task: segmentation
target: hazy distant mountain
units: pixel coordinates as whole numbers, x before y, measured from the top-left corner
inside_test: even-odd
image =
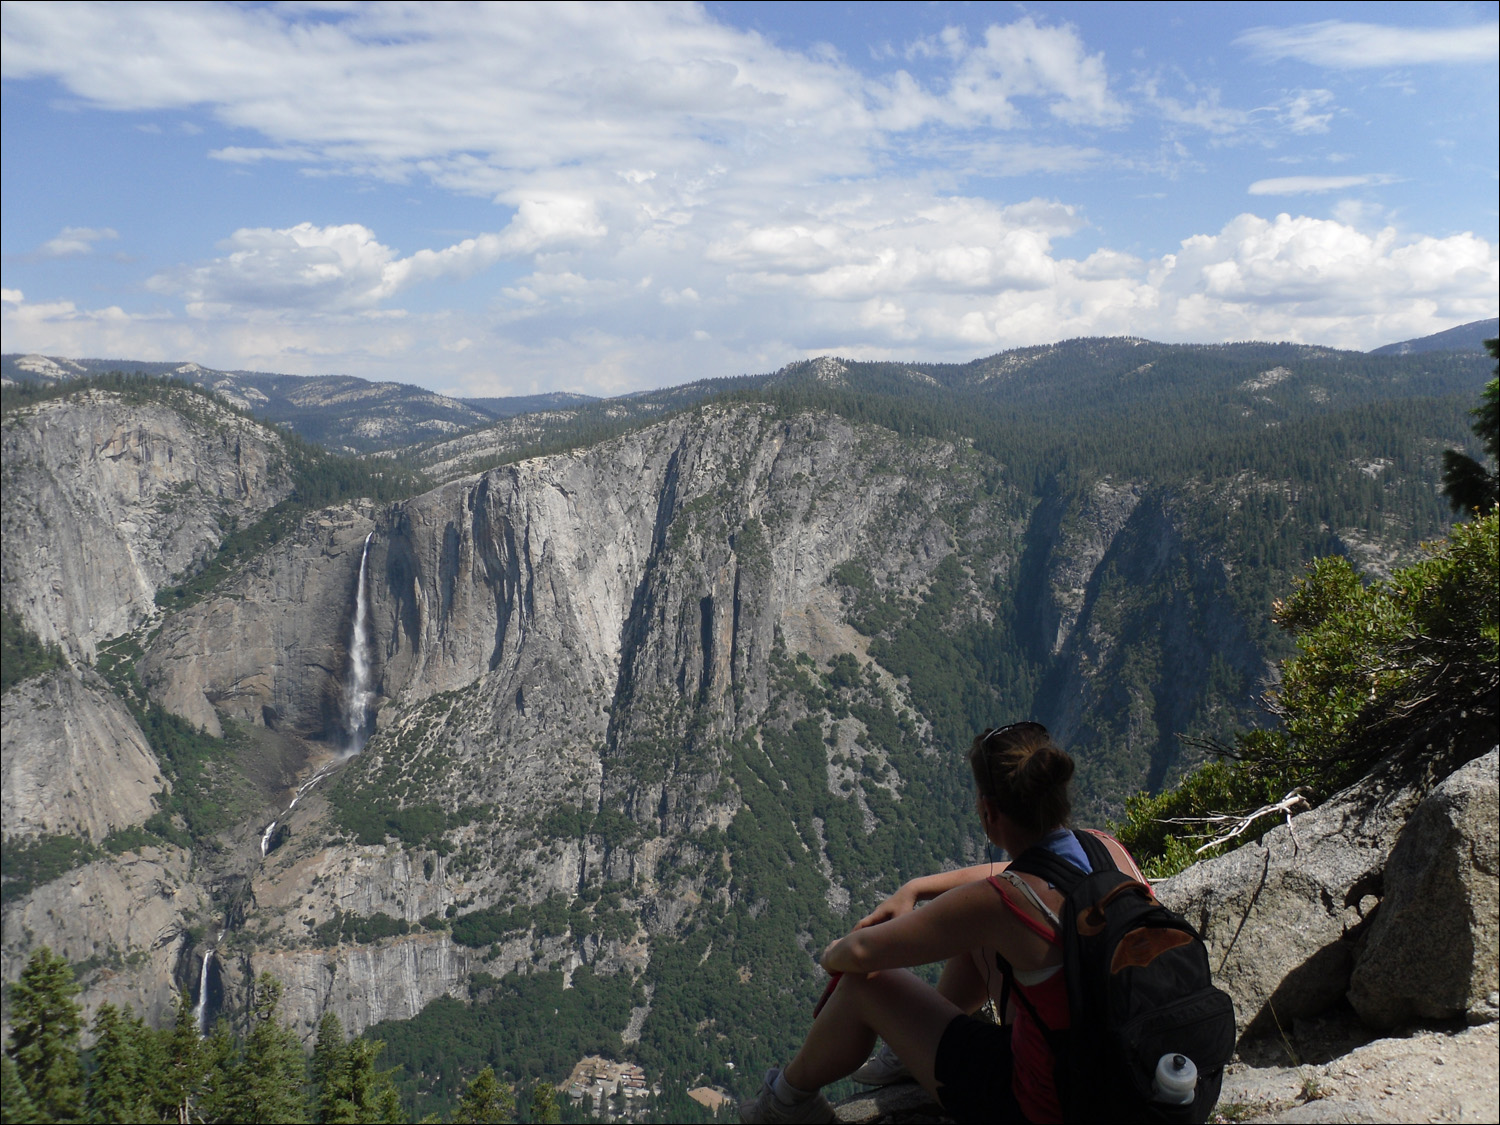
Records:
[[[1390,344],[1375,349],[1369,354],[1380,355],[1404,355],[1435,351],[1461,351],[1484,352],[1484,340],[1500,337],[1500,318],[1490,318],[1461,325],[1432,335]]]
[[[371,382],[350,376],[305,376],[209,369],[195,363],[148,362],[113,359],[73,359],[35,355],[7,354],[0,358],[0,374],[6,383],[53,383],[113,371],[179,379],[210,390],[259,419],[287,427],[308,440],[339,453],[371,452],[451,436],[492,422],[499,414],[408,384]]]
[[[466,398],[460,399],[464,404],[489,414],[496,419],[508,418],[528,413],[572,408],[598,401],[598,397],[568,392],[552,392],[542,394],[500,397]]]

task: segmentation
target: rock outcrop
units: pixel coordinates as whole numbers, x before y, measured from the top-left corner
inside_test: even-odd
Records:
[[[1199,863],[1155,886],[1160,900],[1192,922],[1206,938],[1215,979],[1233,996],[1240,1031],[1274,1032],[1277,1024],[1319,1013],[1340,1000],[1348,990],[1353,961],[1355,931],[1378,906],[1384,865],[1417,798],[1408,792],[1384,793],[1362,783],[1227,855]]]
[[[7,985],[18,978],[32,949],[43,944],[70,962],[97,965],[82,998],[87,1019],[106,1001],[143,1013],[157,1023],[169,1017],[173,995],[184,982],[179,975],[185,958],[191,951],[190,927],[211,920],[211,899],[206,889],[193,879],[192,856],[183,849],[163,845],[91,863],[42,886],[6,909],[3,922],[3,980]]]
[[[3,427],[5,478],[0,559],[5,603],[45,642],[58,644],[75,659],[93,660],[99,642],[126,633],[155,614],[155,591],[212,554],[234,521],[249,522],[289,494],[292,485],[279,438],[263,426],[184,389],[171,393],[168,401],[131,401],[118,393],[96,390],[19,409],[6,415]]]
[[[1493,995],[1500,986],[1500,752],[1492,752],[1451,774],[1414,810],[1384,868],[1384,892],[1378,912],[1363,939],[1350,980],[1349,1000],[1366,1024],[1383,1029],[1418,1020],[1496,1019]]]
[[[6,840],[44,835],[70,835],[98,842],[117,829],[140,824],[156,811],[154,797],[166,787],[155,757],[129,711],[98,674],[87,670],[58,670],[15,686],[6,696],[0,726],[0,759],[3,763],[3,819]]]
[[[1247,1035],[1268,1034],[1329,1009],[1347,996],[1386,1028],[1410,1018],[1460,1018],[1472,1010],[1482,1019],[1495,978],[1496,942],[1495,775],[1497,750],[1453,774],[1424,801],[1419,790],[1369,778],[1237,851],[1196,865],[1156,886],[1159,899],[1194,922],[1206,939],[1216,980],[1234,997],[1240,1030]]]

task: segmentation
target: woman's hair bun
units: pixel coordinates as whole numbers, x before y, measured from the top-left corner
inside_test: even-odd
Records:
[[[1073,759],[1055,743],[1044,726],[1034,722],[1023,722],[986,732],[975,740],[970,754],[971,764],[980,792],[994,801],[1002,812],[1026,830],[1040,834],[1065,824],[1070,814],[1068,787],[1075,770]]]

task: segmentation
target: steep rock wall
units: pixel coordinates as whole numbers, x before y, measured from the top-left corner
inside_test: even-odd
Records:
[[[155,698],[212,730],[217,712],[333,738],[359,552],[370,529],[370,593],[381,729],[360,757],[340,767],[389,801],[479,811],[479,821],[447,833],[447,848],[486,857],[464,865],[419,848],[354,846],[331,829],[332,814],[319,792],[338,781],[334,774],[283,820],[292,836],[255,869],[251,926],[268,946],[348,981],[381,944],[295,952],[337,912],[417,920],[430,915],[573,893],[592,882],[622,881],[640,889],[635,906],[648,932],[669,934],[689,916],[700,890],[678,872],[679,860],[697,854],[682,834],[728,823],[740,799],[721,783],[713,745],[753,730],[767,704],[767,665],[782,629],[837,614],[828,577],[858,549],[876,549],[887,574],[917,586],[952,549],[953,535],[935,509],[964,479],[944,477],[959,452],[938,442],[918,449],[921,477],[889,467],[912,459],[894,438],[821,415],[781,420],[765,407],[703,410],[583,453],[525,462],[447,485],[382,511],[335,509],[309,520],[213,597],[169,620],[140,666]],[[633,839],[552,837],[543,815],[558,809],[616,809],[646,829]],[[459,994],[471,969],[467,953],[425,962],[423,992]],[[340,992],[325,999],[352,1028],[381,1016]],[[608,969],[645,961],[617,945],[586,953]]]
[[[138,666],[142,682],[163,705],[213,733],[220,733],[219,712],[242,722],[289,729],[304,736],[341,739],[344,724],[342,694],[360,553],[366,536],[376,527],[370,509],[332,508],[306,517],[295,532],[249,564],[226,591],[172,616]]]
[[[143,823],[155,810],[153,796],[166,787],[155,757],[128,709],[95,672],[58,670],[15,686],[6,696],[0,728],[0,757],[3,761],[3,820],[6,839],[47,834],[73,835],[100,842],[113,830]]]
[[[97,390],[24,408],[7,415],[3,427],[4,485],[0,519],[0,561],[6,602],[43,641],[59,644],[76,657],[92,660],[99,642],[126,632],[155,614],[155,590],[214,552],[231,520],[250,521],[290,493],[291,483],[277,437],[264,427],[186,391],[175,392],[168,401],[129,402],[118,393]]]

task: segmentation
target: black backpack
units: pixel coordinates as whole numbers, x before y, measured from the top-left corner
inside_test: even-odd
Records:
[[[1225,1069],[1237,1038],[1232,999],[1212,984],[1206,948],[1198,932],[1183,918],[1160,904],[1146,885],[1119,871],[1105,843],[1091,832],[1073,832],[1094,870],[1091,875],[1051,851],[1034,846],[1010,865],[1012,870],[1042,877],[1065,895],[1060,930],[1071,1027],[1060,1031],[1050,1029],[1018,989],[1014,994],[1043,1032],[1054,1052],[1058,1093],[1066,1122],[1205,1122],[1217,1102]],[[1153,1082],[1162,1056],[1185,1054],[1196,1066],[1198,1079],[1193,1101],[1178,1106],[1154,1100]],[[1011,994],[1011,968],[1002,962],[1004,998]]]

